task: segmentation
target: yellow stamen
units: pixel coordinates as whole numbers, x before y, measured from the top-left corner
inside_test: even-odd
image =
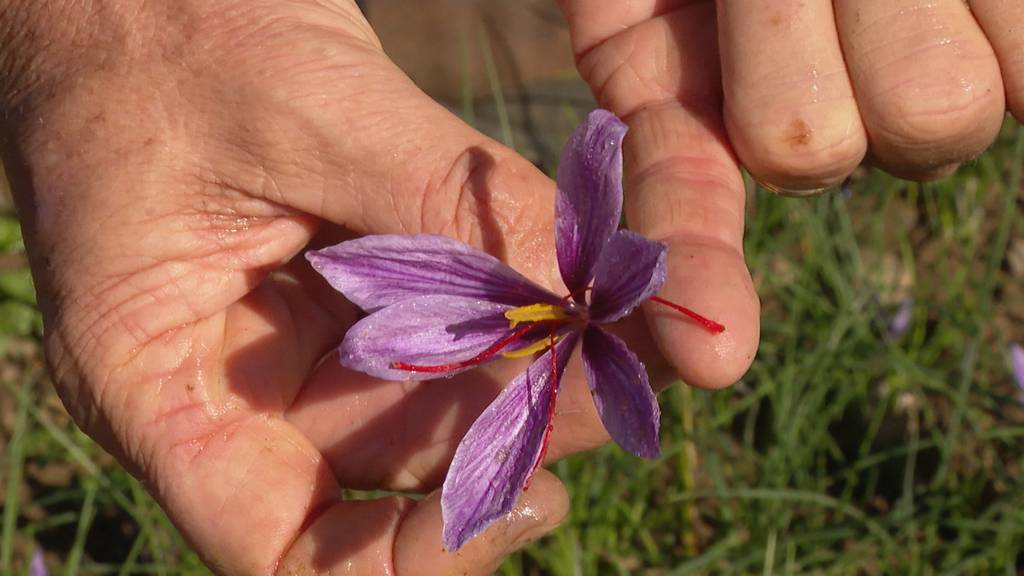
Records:
[[[549,339],[545,338],[529,346],[519,350],[511,351],[502,353],[502,356],[508,358],[518,358],[527,357],[533,355],[534,353],[544,351],[549,347],[550,343]],[[561,335],[555,338],[556,342],[561,339]]]
[[[558,305],[539,303],[520,307],[507,311],[503,314],[510,322],[510,328],[513,329],[519,324],[525,322],[535,322],[553,320],[562,320],[571,318],[566,313],[563,307]]]

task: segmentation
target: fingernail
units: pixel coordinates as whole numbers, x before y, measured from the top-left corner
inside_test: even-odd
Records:
[[[759,186],[769,191],[782,196],[791,197],[811,197],[833,192],[842,192],[844,197],[848,196],[850,178],[846,178],[841,184],[831,186],[807,189],[792,189],[779,186],[758,180],[755,180]]]
[[[829,191],[832,187],[817,188],[804,190],[791,189],[773,185],[765,182],[758,181],[758,183],[761,187],[781,196],[792,197],[808,197],[817,196]]]

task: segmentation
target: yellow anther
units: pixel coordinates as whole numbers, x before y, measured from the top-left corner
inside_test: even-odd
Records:
[[[563,307],[558,305],[539,303],[520,307],[507,311],[503,314],[510,322],[510,328],[516,328],[517,325],[524,322],[534,322],[554,320],[561,320],[570,318],[566,313]]]
[[[549,347],[550,343],[549,339],[546,338],[522,349],[508,352],[503,352],[501,356],[508,358],[519,358],[531,356],[535,353],[543,351]],[[561,337],[560,336],[555,338],[556,343]]]

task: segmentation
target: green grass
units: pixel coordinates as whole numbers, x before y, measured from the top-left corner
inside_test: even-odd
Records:
[[[909,184],[875,172],[860,175],[848,200],[836,194],[809,201],[793,201],[751,191],[746,253],[764,303],[762,345],[754,367],[738,387],[717,393],[678,388],[662,396],[664,457],[654,463],[638,462],[612,446],[556,465],[569,487],[573,502],[568,523],[554,537],[530,547],[523,558],[507,564],[505,574],[678,574],[711,573],[1015,574],[1024,569],[1024,481],[1021,476],[1024,417],[1004,356],[1008,340],[1024,338],[1024,324],[1000,297],[1013,279],[1007,264],[1008,244],[1022,237],[1024,130],[1008,126],[996,147],[952,178],[933,184]],[[885,327],[898,302],[907,295],[915,298],[912,325],[901,338],[888,338]]]
[[[508,560],[501,574],[600,575],[633,574],[1015,574],[1024,568],[1024,412],[1009,374],[1005,353],[1009,341],[1024,340],[1024,320],[1008,295],[1023,282],[1008,263],[1009,246],[1022,242],[1024,130],[1008,126],[994,149],[945,181],[923,185],[906,183],[876,172],[859,173],[848,199],[835,195],[801,202],[750,190],[746,254],[764,304],[762,346],[752,370],[737,387],[716,393],[677,387],[663,394],[663,457],[642,462],[611,446],[554,465],[573,497],[568,521],[556,533]],[[52,574],[202,574],[204,569],[142,487],[69,422],[42,376],[38,344],[40,325],[23,263],[0,273],[0,434],[10,438],[0,446],[4,501],[0,534],[0,574],[23,574],[34,546],[45,547]],[[24,250],[12,215],[0,215],[0,253],[8,263]],[[914,297],[911,326],[900,338],[886,336],[887,322],[900,300]]]

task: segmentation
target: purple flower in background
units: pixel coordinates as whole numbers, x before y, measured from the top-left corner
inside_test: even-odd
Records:
[[[48,576],[49,572],[45,564],[43,550],[37,547],[34,551],[29,564],[28,571],[28,576]]]
[[[852,198],[853,193],[852,184],[852,178],[848,176],[848,177],[844,179],[840,185],[839,190],[840,195],[844,200],[848,200]]]
[[[339,349],[339,361],[348,368],[389,380],[445,378],[500,356],[526,356],[546,351],[512,381],[470,427],[457,449],[442,490],[443,538],[446,548],[453,551],[510,510],[545,455],[560,377],[577,343],[581,342],[585,374],[601,419],[615,442],[637,456],[652,457],[659,455],[658,428],[660,411],[643,365],[622,340],[599,326],[618,321],[648,299],[673,307],[717,334],[725,328],[684,308],[654,296],[666,279],[666,245],[618,228],[622,206],[622,141],[628,127],[612,114],[599,109],[589,115],[566,144],[558,174],[555,227],[557,262],[568,293],[564,298],[538,286],[493,257],[447,237],[426,234],[369,236],[306,254],[315,269],[350,300],[371,314],[350,328]]]
[[[1009,352],[1012,372],[1015,380],[1020,390],[1021,397],[1024,398],[1024,348],[1018,343],[1012,343],[1009,348]]]
[[[914,299],[911,297],[905,297],[900,303],[896,311],[890,319],[888,327],[888,331],[890,338],[894,340],[903,336],[909,328],[913,315]]]

